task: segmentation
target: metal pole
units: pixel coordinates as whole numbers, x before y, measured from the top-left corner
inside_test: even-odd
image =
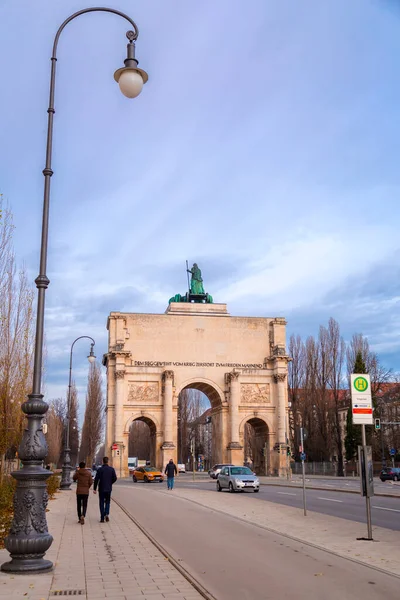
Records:
[[[267,450],[268,448],[267,443],[265,443],[264,448],[264,455],[265,471],[265,475],[268,476],[268,467],[267,454]]]
[[[73,349],[76,342],[81,339],[89,339],[92,341],[90,355],[92,355],[95,342],[93,338],[89,336],[80,336],[74,340],[71,346],[70,354],[69,373],[69,380],[67,398],[67,404],[66,421],[64,445],[64,460],[62,468],[62,476],[60,486],[60,490],[69,490],[71,484],[70,473],[72,469],[70,458],[70,418],[71,399],[72,377],[72,367]]]
[[[186,259],[186,267],[188,283],[188,292],[190,295],[191,291],[190,286],[189,275],[188,262]]]
[[[193,472],[193,481],[195,481],[195,440],[193,437],[192,442],[192,448],[191,446],[192,454]]]
[[[368,536],[368,540],[372,540],[372,531],[371,512],[370,499],[368,495],[366,495],[366,508],[367,522]],[[361,425],[362,431],[362,441],[364,460],[364,475],[362,472],[360,475],[366,478],[368,475],[366,469],[366,434],[365,425]],[[367,488],[367,482],[365,482],[366,486]],[[366,494],[368,493],[366,489]]]
[[[381,428],[381,445],[382,463],[382,468],[386,467],[386,462],[384,446],[384,441],[383,428],[382,419],[380,424]]]
[[[46,515],[47,499],[47,491],[46,480],[53,474],[41,466],[48,452],[47,444],[42,428],[42,420],[48,409],[47,403],[43,401],[41,390],[45,309],[45,292],[50,282],[46,274],[47,268],[49,212],[50,200],[50,182],[53,172],[51,167],[52,151],[56,64],[56,56],[59,37],[66,25],[81,14],[92,12],[109,12],[120,16],[125,19],[133,26],[132,39],[137,39],[139,32],[133,20],[123,13],[114,9],[94,7],[78,11],[65,20],[59,28],[54,39],[51,67],[45,169],[43,170],[44,180],[44,190],[39,275],[34,281],[38,290],[37,305],[32,393],[28,395],[28,400],[22,404],[21,409],[27,418],[27,423],[18,452],[23,465],[22,469],[11,474],[17,482],[14,498],[14,517],[9,533],[5,540],[5,546],[12,557],[11,561],[1,564],[1,570],[12,573],[23,573],[46,572],[53,568],[52,562],[43,558],[54,540],[48,531]]]
[[[307,516],[306,503],[306,496],[305,475],[305,462],[303,458],[302,461],[302,470],[303,490],[303,508],[304,516]],[[304,452],[304,450],[303,427],[300,428],[301,446],[302,452]]]

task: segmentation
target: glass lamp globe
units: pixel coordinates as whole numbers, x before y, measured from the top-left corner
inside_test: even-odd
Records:
[[[144,83],[143,79],[141,75],[137,70],[133,69],[124,69],[120,75],[118,83],[121,91],[126,97],[130,98],[134,98],[138,96],[142,90]]]
[[[90,354],[88,357],[87,356],[89,362],[91,363],[91,364],[95,362],[96,358],[97,357],[93,354],[92,350]]]

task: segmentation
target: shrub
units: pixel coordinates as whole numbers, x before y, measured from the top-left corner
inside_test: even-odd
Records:
[[[59,488],[60,486],[60,476],[56,474],[51,475],[47,480],[47,488],[48,494],[50,499],[52,499]]]
[[[16,481],[10,476],[6,476],[0,486],[0,548],[4,548],[4,539],[7,535],[10,528],[13,516],[13,497],[16,485]]]

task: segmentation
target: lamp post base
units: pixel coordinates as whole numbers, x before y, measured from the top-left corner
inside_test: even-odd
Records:
[[[66,447],[64,451],[64,463],[62,467],[62,476],[60,484],[60,489],[65,491],[66,490],[70,490],[71,482],[70,473],[72,469],[70,462],[70,448]]]
[[[16,574],[27,574],[44,573],[49,572],[53,570],[53,564],[51,561],[44,559],[27,559],[23,554],[20,558],[18,555],[11,555],[12,560],[8,562],[1,565],[1,570],[4,572]]]

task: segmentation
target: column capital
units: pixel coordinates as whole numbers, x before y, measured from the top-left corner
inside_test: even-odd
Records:
[[[163,373],[163,381],[171,380],[173,383],[174,377],[174,371],[172,370],[165,370]]]
[[[285,381],[286,379],[286,375],[285,373],[281,373],[279,374],[274,374],[274,379],[275,383],[280,383]]]
[[[125,377],[126,371],[123,369],[118,369],[120,370],[116,370],[114,374],[116,380],[121,379],[123,379]]]
[[[232,371],[233,372],[226,373],[226,379],[228,383],[237,382],[239,381],[240,372]]]

